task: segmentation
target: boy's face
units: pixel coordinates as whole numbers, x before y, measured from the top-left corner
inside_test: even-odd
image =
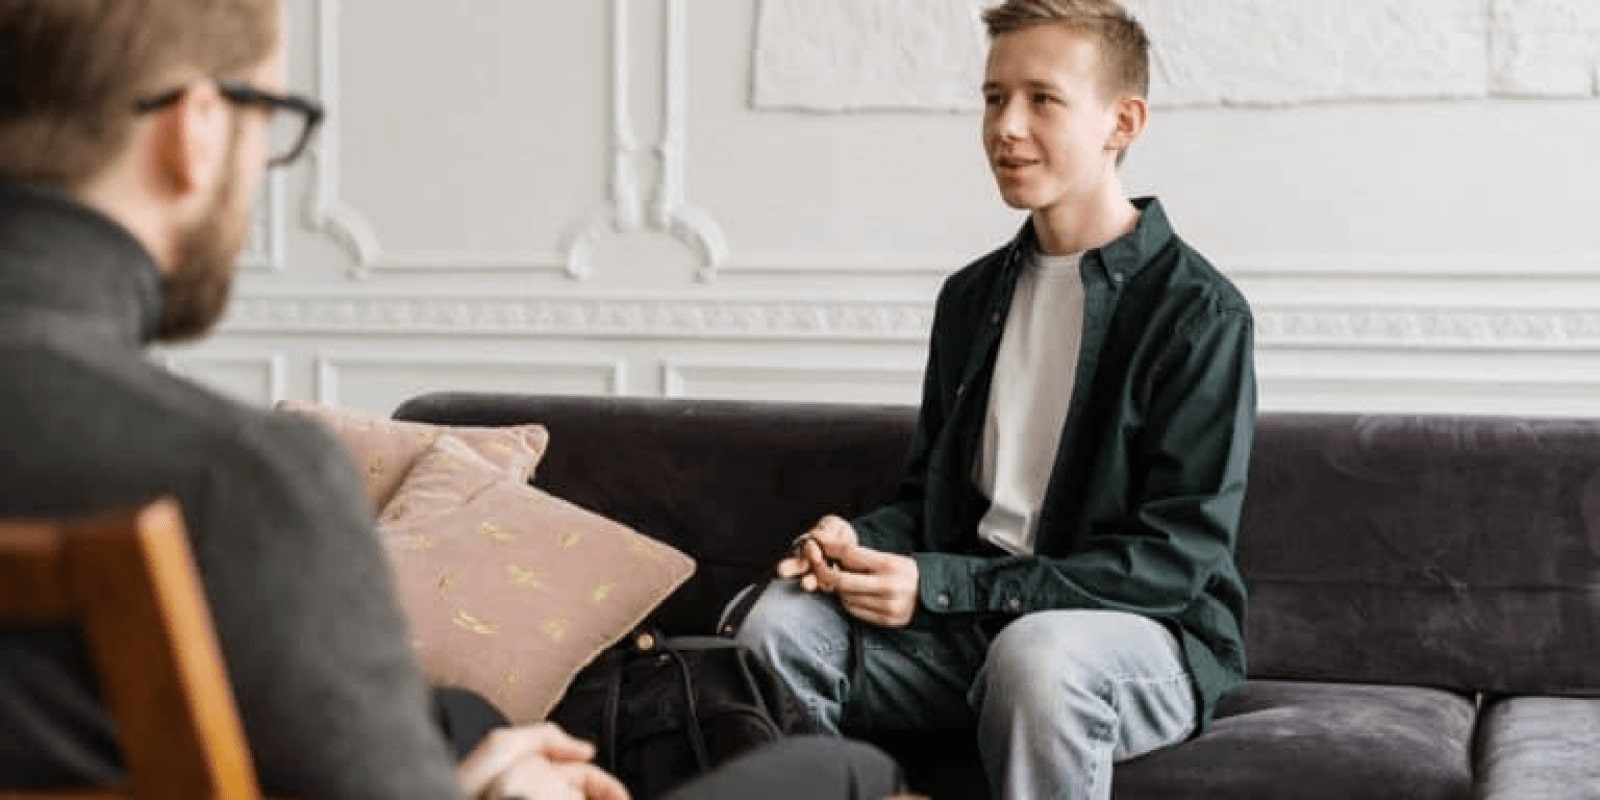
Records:
[[[1115,173],[1118,114],[1116,98],[1107,97],[1102,85],[1103,63],[1095,40],[1062,24],[1038,24],[998,36],[991,43],[983,89],[984,102],[983,143],[1002,198],[1010,207],[1038,212],[1061,206],[1069,208],[1094,196]]]

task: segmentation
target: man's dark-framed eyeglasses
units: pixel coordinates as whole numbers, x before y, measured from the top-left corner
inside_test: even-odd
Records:
[[[269,166],[277,167],[291,163],[303,153],[314,132],[325,116],[323,107],[313,100],[297,95],[281,95],[262,90],[241,81],[219,80],[217,84],[220,94],[227,100],[236,105],[263,108],[269,112],[268,140],[270,157]],[[138,102],[134,109],[140,113],[147,113],[174,104],[188,87],[178,87],[162,94]]]

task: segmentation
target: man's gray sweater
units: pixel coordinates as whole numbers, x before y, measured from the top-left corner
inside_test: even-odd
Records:
[[[166,493],[180,500],[244,726],[264,788],[270,794],[309,798],[441,798],[457,796],[451,761],[435,725],[355,467],[334,440],[312,424],[244,407],[152,365],[143,352],[162,315],[161,277],[147,252],[123,227],[58,193],[0,181],[0,518],[57,517],[134,506]],[[120,779],[114,725],[101,704],[83,644],[73,630],[0,630],[0,789],[112,782]]]

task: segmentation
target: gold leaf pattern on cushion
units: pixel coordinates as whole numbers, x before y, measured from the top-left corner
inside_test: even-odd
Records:
[[[454,570],[445,570],[440,576],[437,582],[437,590],[440,595],[448,594],[454,587],[457,577],[457,572]]]
[[[446,433],[456,436],[503,474],[519,481],[529,480],[548,444],[548,432],[543,426],[535,424],[507,427],[450,427],[398,421],[299,401],[285,400],[276,405],[277,410],[309,418],[323,425],[343,443],[363,475],[372,508],[376,511],[386,507],[421,457]]]
[[[396,537],[396,545],[401,549],[413,552],[425,551],[431,549],[437,545],[437,541],[433,537],[423,534],[410,534]]]
[[[485,521],[479,527],[479,533],[493,541],[499,544],[511,544],[516,542],[517,536],[503,527],[492,522]]]
[[[421,643],[416,656],[431,684],[465,687],[481,694],[517,724],[543,720],[579,669],[628,633],[694,572],[694,561],[674,549],[497,471],[487,456],[472,449],[454,435],[442,435],[432,447],[463,465],[459,471],[444,470],[439,459],[419,459],[385,512],[380,529],[400,603]],[[437,545],[425,551],[410,551],[403,544],[417,535],[433,538]],[[441,596],[439,582],[445,573],[455,575],[447,596]],[[517,680],[507,680],[509,669],[517,670]]]
[[[546,580],[536,572],[522,568],[515,564],[507,564],[507,571],[510,581],[516,586],[527,589],[546,589]]]
[[[464,610],[458,610],[452,619],[452,623],[461,628],[480,635],[492,635],[498,633],[498,626],[486,622],[476,617]]]
[[[545,621],[540,627],[541,632],[556,642],[560,642],[565,638],[570,627],[570,623],[565,619],[558,618],[554,618]]]
[[[659,562],[666,557],[666,552],[661,548],[665,547],[650,540],[633,540],[628,543],[628,550],[631,554],[647,560]]]

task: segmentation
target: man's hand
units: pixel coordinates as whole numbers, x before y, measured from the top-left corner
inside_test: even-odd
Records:
[[[530,800],[628,800],[628,793],[617,780],[587,762],[595,753],[593,745],[570,736],[552,722],[534,725],[494,730],[457,768],[458,781],[466,795],[473,798],[521,797]]]
[[[828,515],[819,520],[813,528],[796,540],[796,546],[789,556],[778,563],[777,574],[779,578],[799,578],[801,587],[806,591],[831,591],[837,573],[830,561],[836,561],[844,552],[858,547],[858,537],[852,525],[838,516]]]

